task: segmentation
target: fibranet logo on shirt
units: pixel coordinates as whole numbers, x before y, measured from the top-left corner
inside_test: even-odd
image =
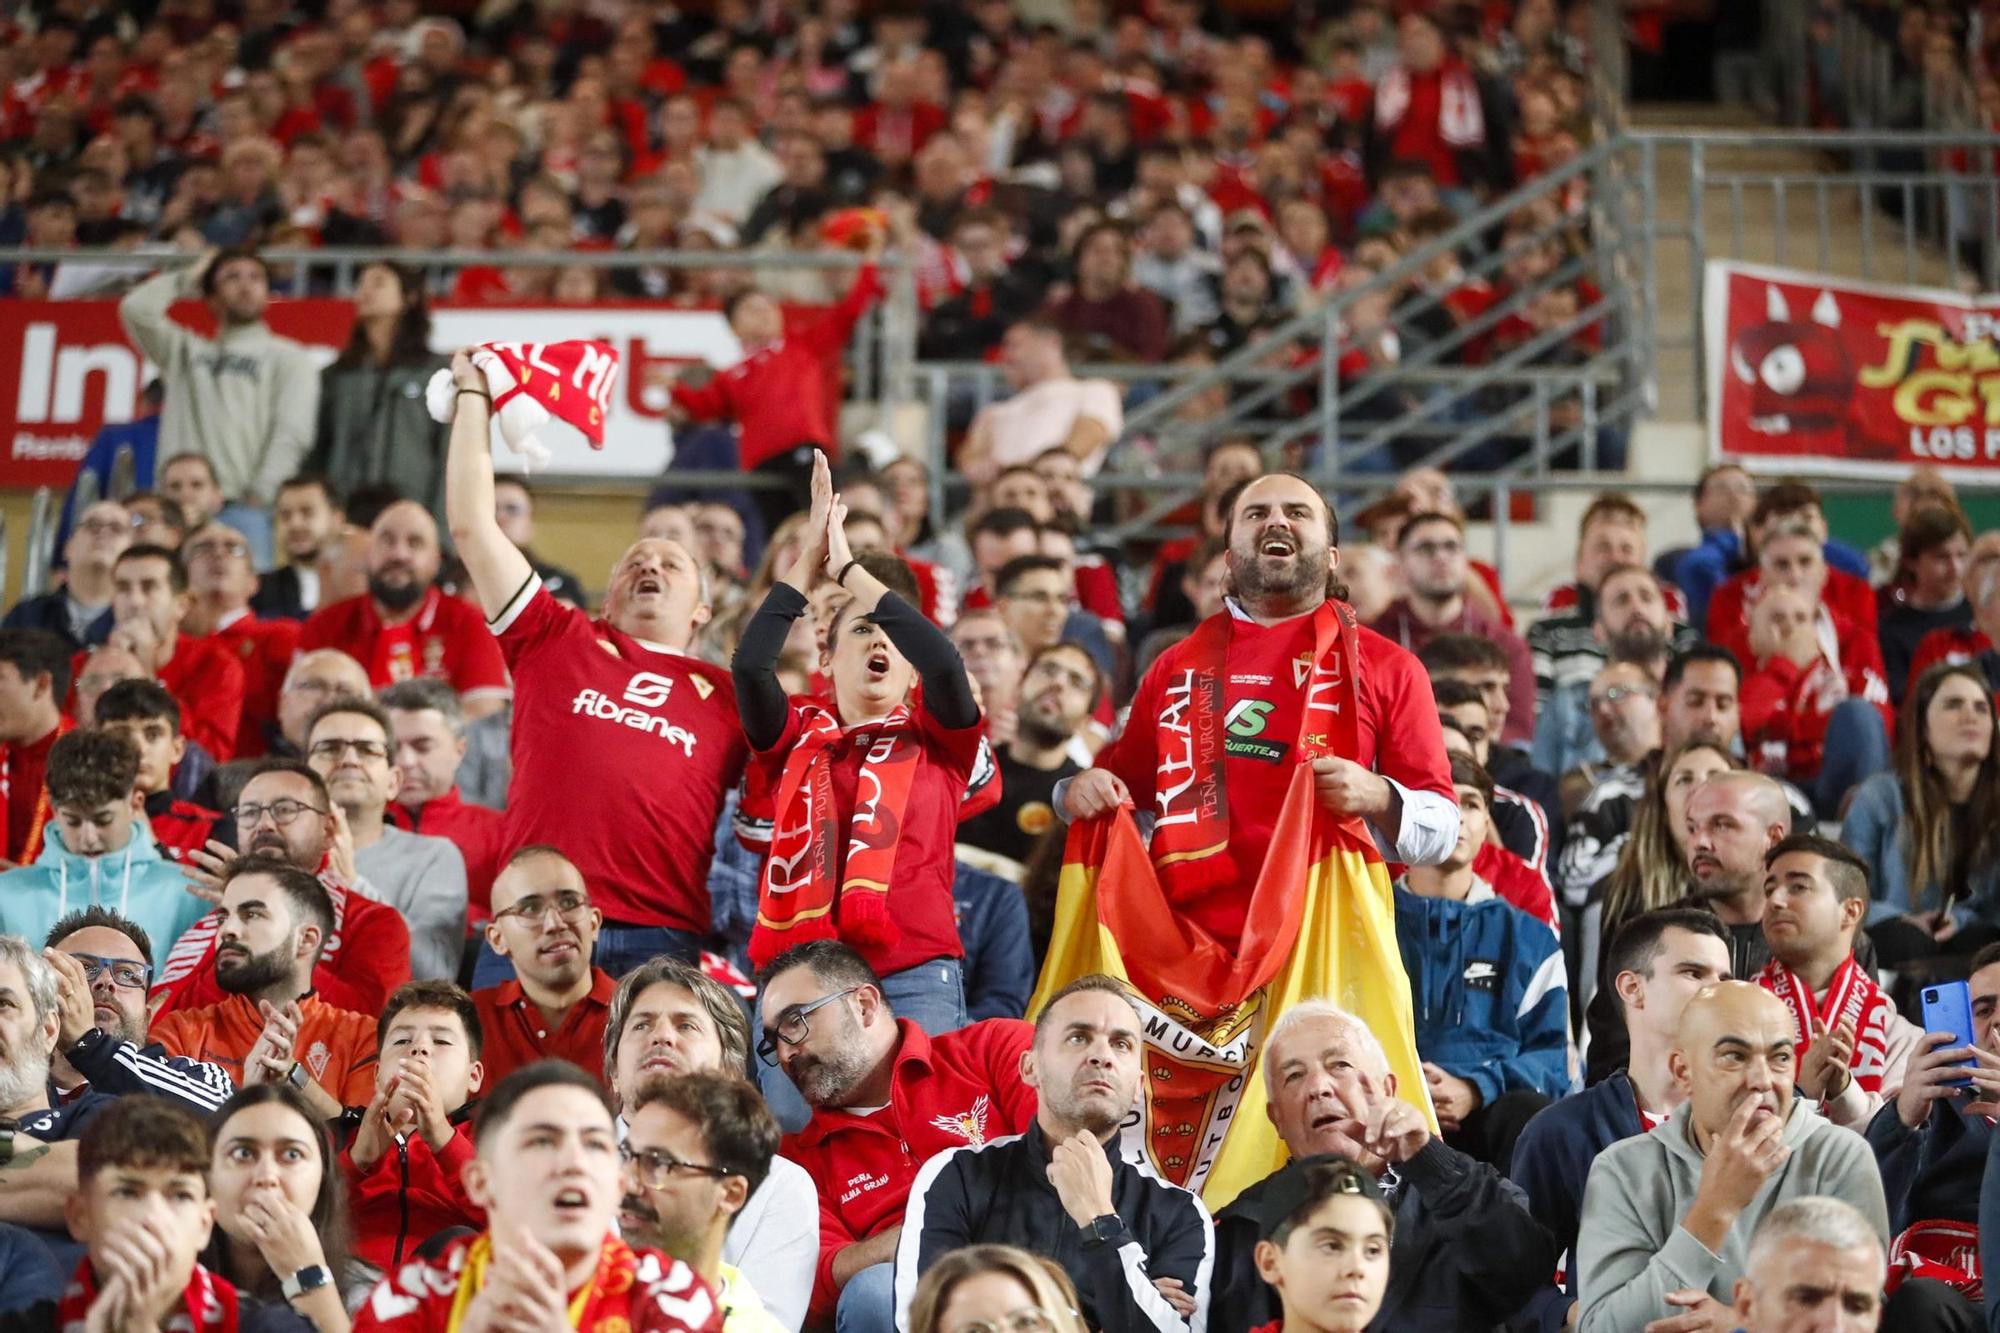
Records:
[[[674,683],[672,679],[648,672],[638,672],[629,679],[622,693],[624,704],[612,699],[599,690],[587,689],[579,692],[573,701],[572,713],[606,721],[656,735],[672,744],[680,745],[686,757],[692,758],[697,739],[692,732],[649,710],[663,706],[671,693]]]

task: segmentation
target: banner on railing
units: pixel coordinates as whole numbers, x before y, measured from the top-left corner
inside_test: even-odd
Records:
[[[156,370],[125,334],[113,300],[0,303],[0,487],[68,486],[90,442],[103,426],[131,420],[138,413],[141,390]],[[645,383],[652,366],[703,362],[726,367],[741,355],[735,337],[719,312],[604,305],[577,307],[434,307],[432,345],[440,350],[499,339],[527,343],[599,338],[619,349],[622,366],[601,452],[581,445],[560,452],[552,471],[610,477],[655,477],[670,458],[671,434],[664,417],[667,393]],[[274,331],[307,344],[321,365],[333,361],[353,326],[353,305],[344,299],[274,301],[267,320]],[[189,302],[176,308],[176,317],[206,334],[214,323],[202,306]],[[518,468],[518,460],[510,453],[499,459],[503,467]]]
[[[1975,478],[2000,479],[2000,292],[1968,296],[1945,290],[1858,282],[1797,270],[1710,260],[1705,273],[1705,336],[1711,453],[1760,471],[1900,478],[1913,465],[1927,464]]]

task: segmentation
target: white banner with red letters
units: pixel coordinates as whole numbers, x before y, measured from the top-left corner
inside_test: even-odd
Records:
[[[130,420],[138,413],[140,391],[156,371],[123,332],[112,300],[0,301],[0,488],[68,487],[91,440],[103,426]],[[657,477],[670,458],[671,432],[664,418],[667,392],[646,384],[648,369],[659,364],[733,364],[741,350],[720,312],[608,303],[603,305],[551,307],[433,307],[433,347],[441,351],[484,342],[546,343],[575,339],[608,341],[619,353],[622,367],[607,420],[603,450],[590,449],[576,434],[552,431],[549,443],[558,451],[550,470],[556,474],[633,478]],[[352,302],[329,298],[273,301],[267,319],[274,331],[307,344],[322,365],[333,360],[349,335],[354,317]],[[175,317],[203,333],[213,333],[213,320],[201,305],[189,301],[175,307]],[[495,453],[502,468],[517,469],[520,461],[510,453]]]
[[[1860,282],[1797,270],[1710,260],[1705,269],[1704,322],[1711,453],[1760,471],[1899,478],[1914,465],[1932,464],[1968,481],[2000,482],[2000,292],[1967,296],[1947,290]]]

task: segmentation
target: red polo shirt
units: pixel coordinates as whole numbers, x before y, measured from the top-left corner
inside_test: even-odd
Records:
[[[604,1038],[611,1004],[618,982],[602,969],[592,968],[592,990],[563,1014],[562,1021],[552,1032],[549,1023],[515,978],[472,993],[483,1035],[481,1061],[485,1071],[484,1086],[491,1087],[515,1069],[545,1058],[566,1059],[604,1082]]]
[[[303,624],[297,648],[302,653],[332,647],[354,656],[368,672],[371,685],[376,688],[419,677],[446,679],[462,696],[507,695],[512,690],[499,647],[477,608],[432,586],[411,617],[393,624],[384,621],[371,596],[365,593],[320,608]]]

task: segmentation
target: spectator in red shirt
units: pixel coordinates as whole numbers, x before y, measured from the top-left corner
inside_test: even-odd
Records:
[[[188,742],[181,732],[181,708],[174,696],[155,680],[127,680],[111,685],[97,701],[94,725],[105,732],[126,737],[140,754],[135,786],[144,800],[144,811],[156,842],[164,855],[184,863],[192,851],[205,848],[211,839],[234,842],[235,832],[219,811],[174,796],[171,786],[175,767],[185,756]]]
[[[409,832],[447,839],[457,847],[465,861],[469,910],[467,928],[470,934],[489,918],[488,899],[500,865],[503,819],[502,812],[463,801],[455,781],[466,752],[466,721],[456,693],[445,682],[427,679],[400,682],[381,692],[379,700],[391,719],[395,761],[402,783],[386,814],[390,823]]]
[[[831,413],[833,364],[856,324],[882,291],[876,265],[886,239],[878,230],[867,237],[866,261],[843,300],[813,322],[789,321],[773,299],[751,288],[732,296],[723,310],[742,348],[742,358],[697,389],[678,383],[669,369],[659,379],[672,388],[670,415],[676,421],[726,419],[739,423],[739,461],[743,469],[783,484],[754,491],[768,533],[805,503],[814,447],[837,455],[837,438]]]
[[[373,1096],[365,1108],[349,1111],[342,1123],[354,1131],[338,1162],[348,1191],[353,1254],[379,1270],[394,1270],[433,1234],[450,1227],[483,1228],[486,1214],[465,1194],[460,1175],[473,1157],[470,1098],[493,1079],[482,1064],[483,1031],[472,998],[451,982],[431,980],[407,983],[390,996],[378,1021]]]
[[[598,964],[616,975],[660,953],[693,959],[714,922],[707,883],[718,813],[743,770],[743,738],[728,674],[690,654],[711,610],[705,580],[696,559],[677,542],[643,538],[632,544],[609,573],[602,620],[558,604],[495,521],[489,410],[481,393],[460,395],[447,460],[446,502],[455,545],[518,682],[511,724],[512,782],[502,845],[559,844],[577,865],[608,918],[598,944]],[[483,378],[462,350],[453,360],[453,378],[467,390],[483,388]]]
[[[780,1153],[804,1168],[818,1186],[821,1246],[811,1317],[843,1327],[885,1329],[894,1323],[894,1261],[911,1185],[924,1161],[939,1152],[1026,1131],[1036,1116],[1037,1097],[1020,1077],[1020,1060],[1032,1043],[1032,1027],[1014,1019],[987,1019],[934,1038],[912,1021],[895,1017],[879,978],[852,948],[825,938],[796,946],[773,960],[760,976],[761,1060],[781,1067],[814,1112],[805,1129],[784,1139]]]
[[[1787,586],[1767,587],[1751,614],[1750,641],[1755,669],[1746,671],[1741,690],[1742,729],[1746,752],[1753,766],[1798,784],[1809,794],[1822,818],[1839,818],[1847,793],[1866,778],[1889,769],[1889,731],[1894,723],[1878,652],[1863,652],[1859,641],[1874,649],[1873,635],[1866,632],[1841,632],[1829,641],[1820,611],[1803,590]],[[1801,544],[1818,545],[1809,534],[1801,533]]]
[[[131,545],[113,567],[112,624],[107,641],[126,649],[181,702],[187,734],[221,763],[233,758],[244,705],[245,669],[233,651],[218,639],[181,633],[192,607],[187,570],[177,553],[155,545]]]
[[[471,603],[446,595],[436,584],[442,561],[437,525],[423,505],[400,500],[382,511],[370,529],[367,553],[368,592],[321,608],[306,622],[298,643],[301,652],[330,647],[343,650],[362,663],[374,688],[422,676],[446,679],[459,693],[467,720],[477,720],[503,708],[512,691],[498,644]]]
[[[57,737],[70,726],[59,705],[68,687],[70,653],[61,638],[46,630],[0,629],[0,819],[4,819],[5,841],[0,846],[0,860],[6,868],[32,863],[41,850],[43,833],[51,815],[44,780],[48,752]]]
[[[192,603],[183,627],[192,635],[208,635],[231,652],[244,672],[243,702],[236,734],[235,758],[257,757],[268,751],[268,739],[277,715],[277,694],[297,648],[301,625],[292,620],[260,620],[249,605],[259,585],[247,539],[234,528],[213,521],[190,535],[180,551],[188,572]]]
[[[1379,78],[1366,143],[1372,175],[1389,159],[1414,159],[1427,163],[1441,186],[1497,190],[1512,182],[1510,147],[1500,100],[1467,63],[1452,53],[1438,17],[1420,9],[1404,12],[1398,26],[1398,62]]]
[[[1104,220],[1085,228],[1072,250],[1073,274],[1071,286],[1057,289],[1043,313],[1079,345],[1082,360],[1156,363],[1165,359],[1168,348],[1168,322],[1164,305],[1155,294],[1137,285],[1132,278],[1132,241],[1124,225]],[[1049,442],[1039,440],[1037,452]]]
[[[546,1058],[564,1058],[594,1073],[601,1070],[604,1031],[615,980],[591,961],[604,914],[591,903],[587,884],[574,864],[552,846],[530,846],[517,850],[493,884],[493,916],[484,929],[484,948],[474,973],[474,998],[486,1036],[489,1079],[496,1082],[518,1067]]]

